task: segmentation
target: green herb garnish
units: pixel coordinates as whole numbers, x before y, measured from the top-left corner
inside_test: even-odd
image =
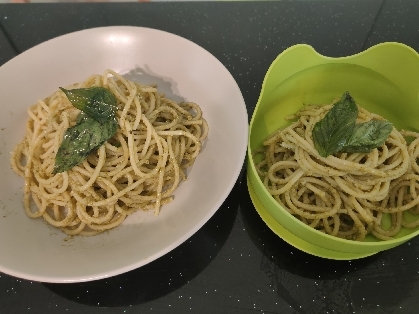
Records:
[[[330,111],[326,114],[324,118],[315,124],[312,132],[315,148],[323,158],[340,151],[346,144],[348,139],[353,131],[358,113],[358,109],[352,97],[346,92],[339,101],[335,103]]]
[[[63,172],[68,170],[80,163],[91,153],[102,145],[116,133],[118,126],[118,122],[116,118],[117,101],[114,95],[108,89],[100,87],[67,90],[60,88],[66,95],[72,104],[74,106],[82,111],[78,116],[75,125],[67,129],[62,142],[55,157],[55,162],[53,174]]]
[[[367,122],[358,124],[355,123],[358,115],[358,108],[351,96],[346,92],[339,101],[334,104],[330,111],[326,114],[324,118],[315,124],[312,134],[313,134],[314,146],[323,158],[338,152],[359,153],[365,153],[369,152],[373,149],[381,146],[385,141],[391,132],[393,127],[390,122],[381,120],[371,120]]]
[[[60,87],[60,88],[66,95],[74,107],[78,108],[84,112],[90,117],[102,123],[107,121],[111,119],[115,116],[115,110],[117,101],[115,96],[111,91],[107,89],[102,87],[98,87],[84,88],[68,90]]]
[[[341,151],[349,153],[368,153],[373,149],[382,146],[387,138],[391,132],[393,128],[392,124],[390,122],[382,120],[371,120],[364,123],[356,124],[352,134],[347,143]]]

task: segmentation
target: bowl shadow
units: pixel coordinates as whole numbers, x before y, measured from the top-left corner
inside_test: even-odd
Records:
[[[181,95],[177,87],[177,82],[169,77],[165,77],[159,74],[154,72],[148,65],[144,65],[144,68],[137,66],[122,75],[125,79],[146,85],[156,85],[160,93],[162,93],[168,98],[179,103],[187,101],[185,97]]]
[[[99,307],[120,307],[145,303],[162,297],[180,288],[190,281],[207,267],[220,251],[228,237],[232,229],[238,212],[240,187],[240,180],[237,180],[236,184],[222,205],[209,221],[191,237],[182,244],[167,254],[150,263],[139,268],[117,276],[90,282],[63,284],[43,283],[44,286],[53,292],[67,299],[79,303]]]

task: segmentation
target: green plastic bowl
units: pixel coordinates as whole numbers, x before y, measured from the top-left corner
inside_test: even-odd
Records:
[[[302,44],[290,47],[280,54],[270,66],[264,79],[259,99],[250,123],[248,147],[248,165],[247,170],[249,193],[258,212],[271,229],[287,242],[304,251],[319,256],[334,259],[350,259],[364,257],[399,245],[419,234],[419,227],[415,229],[403,228],[394,239],[386,241],[379,240],[372,236],[367,236],[363,242],[342,239],[325,234],[310,227],[291,215],[274,200],[264,186],[256,171],[252,154],[253,150],[261,147],[265,138],[275,130],[289,124],[284,117],[295,112],[304,104],[329,104],[347,90],[358,103],[368,110],[381,115],[390,121],[399,129],[419,131],[419,56],[417,52],[404,44],[389,42],[376,45],[358,54],[346,57],[333,58],[320,55],[311,46]]]

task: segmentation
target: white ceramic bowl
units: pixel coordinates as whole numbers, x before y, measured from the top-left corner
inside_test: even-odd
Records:
[[[218,209],[231,191],[240,173],[245,158],[248,130],[248,119],[245,104],[238,86],[226,68],[211,54],[199,46],[181,37],[158,30],[135,27],[106,27],[81,31],[62,36],[43,43],[25,52],[0,67],[0,101],[1,105],[0,126],[0,172],[2,176],[0,183],[0,271],[17,277],[44,282],[74,282],[95,280],[119,274],[142,266],[169,252],[194,234]],[[188,180],[182,183],[175,193],[175,201],[163,207],[159,216],[155,217],[152,212],[139,212],[132,215],[120,227],[94,237],[68,237],[59,230],[49,226],[41,219],[29,219],[24,212],[22,204],[23,179],[12,171],[9,163],[10,153],[15,145],[23,138],[27,117],[26,108],[38,100],[47,97],[61,86],[80,81],[95,73],[101,73],[108,67],[130,79],[145,83],[157,83],[159,89],[172,99],[194,101],[200,105],[210,128],[209,136],[196,162],[190,170]]]

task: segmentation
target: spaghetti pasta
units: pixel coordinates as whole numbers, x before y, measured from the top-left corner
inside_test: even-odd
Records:
[[[350,153],[340,152],[324,157],[320,156],[313,143],[313,129],[315,124],[326,116],[332,105],[318,106],[308,104],[287,119],[294,120],[288,127],[275,131],[263,142],[263,148],[253,153],[262,156],[256,164],[256,168],[267,190],[284,209],[308,225],[322,232],[341,238],[362,241],[369,233],[381,240],[391,240],[403,227],[412,228],[419,226],[419,217],[406,221],[404,213],[409,212],[414,215],[419,213],[419,167],[416,161],[419,155],[419,132],[398,131],[394,126],[385,143],[367,153]],[[385,120],[381,117],[358,106],[357,124],[374,119]],[[407,136],[414,139],[409,145],[406,140]],[[385,216],[391,216],[386,221]]]
[[[155,215],[159,214],[161,206],[173,201],[173,193],[181,181],[186,179],[186,169],[192,165],[197,157],[208,134],[208,125],[199,106],[192,102],[177,103],[160,94],[156,87],[143,85],[130,81],[111,70],[107,70],[101,75],[93,75],[84,82],[72,85],[69,89],[77,88],[104,87],[109,89],[117,98],[117,111],[116,115],[119,127],[116,134],[90,155],[81,163],[69,170],[53,175],[55,156],[66,130],[74,125],[80,110],[73,106],[62,91],[57,91],[49,97],[39,101],[28,109],[29,119],[26,125],[26,135],[23,141],[16,146],[11,157],[12,168],[25,179],[24,196],[24,206],[26,214],[33,218],[43,217],[49,224],[59,228],[69,235],[94,235],[120,225],[127,216],[138,210],[154,210]]]

